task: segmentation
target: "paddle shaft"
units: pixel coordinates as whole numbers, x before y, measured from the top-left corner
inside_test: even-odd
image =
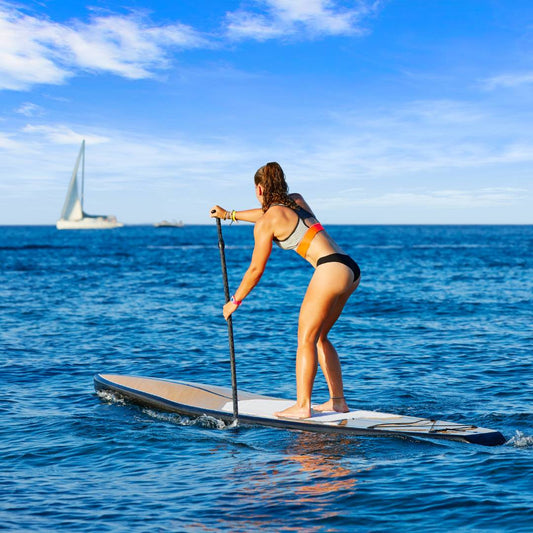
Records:
[[[237,384],[236,370],[234,344],[234,340],[232,322],[232,315],[227,319],[231,369],[232,387],[233,413],[234,421],[237,421],[238,417],[238,407]],[[218,244],[220,253],[225,296],[225,301],[229,302],[230,298],[225,253],[225,245],[223,237],[220,218],[216,218],[218,234]]]

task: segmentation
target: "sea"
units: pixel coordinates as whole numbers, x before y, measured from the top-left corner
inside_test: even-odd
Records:
[[[208,416],[195,419],[136,406],[112,395],[97,396],[92,375],[102,372],[181,380],[230,387],[231,381],[227,327],[222,315],[224,291],[216,224],[167,228],[132,226],[102,231],[59,231],[49,226],[0,226],[0,530],[18,532],[250,532],[533,531],[533,226],[328,226],[329,233],[361,265],[362,281],[330,335],[343,366],[345,393],[350,407],[442,419],[497,429],[508,439],[505,445],[489,447],[459,442],[390,437],[347,437],[261,427],[231,426]],[[295,397],[295,357],[299,308],[313,269],[296,254],[275,248],[260,283],[233,316],[237,377],[239,389],[291,399]],[[230,292],[235,290],[251,259],[254,228],[243,223],[223,226]],[[317,403],[328,399],[327,387],[319,371],[312,398]]]

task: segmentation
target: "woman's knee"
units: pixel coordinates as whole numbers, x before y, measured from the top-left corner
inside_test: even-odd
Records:
[[[332,346],[327,333],[322,334],[321,332],[317,340],[317,346],[319,349],[323,349]]]
[[[298,330],[298,346],[300,347],[307,346],[311,346],[316,347],[317,343],[320,336],[320,332],[311,330]]]

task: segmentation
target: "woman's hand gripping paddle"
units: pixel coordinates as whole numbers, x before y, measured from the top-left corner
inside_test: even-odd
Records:
[[[238,420],[238,402],[237,389],[236,368],[235,361],[234,342],[232,322],[232,316],[229,316],[227,320],[230,355],[230,359],[232,384],[233,415],[234,419],[233,424],[237,424]],[[225,244],[223,238],[220,218],[216,218],[218,234],[218,244],[220,253],[225,296],[225,303],[229,302],[230,297],[225,256]]]

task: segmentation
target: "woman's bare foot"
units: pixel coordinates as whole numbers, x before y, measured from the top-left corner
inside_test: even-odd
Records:
[[[274,415],[281,418],[300,419],[305,419],[311,417],[311,407],[300,407],[296,404],[280,412],[273,413]]]
[[[333,398],[322,404],[312,408],[316,411],[321,412],[331,411],[336,412],[343,413],[350,412],[346,402],[344,398]]]

